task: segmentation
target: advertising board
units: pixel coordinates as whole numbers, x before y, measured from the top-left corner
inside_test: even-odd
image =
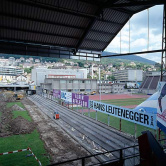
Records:
[[[61,91],[56,89],[53,89],[53,96],[56,98],[60,99],[61,97]]]
[[[89,101],[89,96],[88,96],[81,94],[72,93],[72,103],[75,104],[81,105],[83,107],[88,107]]]
[[[89,108],[106,114],[119,118],[132,122],[138,124],[151,128],[156,129],[156,114],[147,113],[139,111],[135,111],[130,109],[125,108],[116,106],[114,105],[107,104],[96,101],[90,100],[89,103]]]
[[[61,99],[65,101],[66,102],[72,103],[72,93],[70,92],[61,91]]]

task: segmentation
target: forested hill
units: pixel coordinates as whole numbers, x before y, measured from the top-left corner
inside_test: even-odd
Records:
[[[102,64],[116,63],[120,62],[124,62],[128,63],[132,61],[134,62],[146,64],[150,65],[152,64],[153,66],[156,62],[150,60],[134,55],[130,55],[128,56],[119,56],[115,57],[117,56],[106,58],[102,58],[101,61]],[[65,60],[63,59],[58,58],[44,57],[30,56],[9,54],[0,54],[0,58],[3,57],[5,58],[14,57],[17,59],[21,57],[23,57],[27,59],[31,57],[33,57],[35,59],[39,59],[43,62],[47,61],[47,62],[51,61],[49,62],[62,62]],[[82,60],[68,59],[69,61],[78,62],[86,63],[86,61]],[[117,53],[113,53],[104,51],[102,54],[103,56],[106,55],[113,55]],[[90,60],[89,62],[91,62]],[[96,63],[98,63],[97,61]]]
[[[151,65],[152,64],[153,65],[157,62],[149,60],[145,58],[139,57],[141,56],[133,55],[127,55],[125,56],[110,57],[108,58],[117,59],[123,59],[132,61],[136,61],[142,63],[146,63]],[[110,55],[114,55],[117,53],[113,53],[104,51],[102,54],[103,56]]]

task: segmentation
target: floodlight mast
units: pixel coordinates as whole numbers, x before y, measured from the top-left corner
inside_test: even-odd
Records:
[[[166,72],[166,49],[165,51],[166,47],[166,1],[164,5],[163,18],[163,26],[162,41],[162,48],[163,52],[162,50],[161,65],[161,74],[160,81],[163,81],[163,77]]]

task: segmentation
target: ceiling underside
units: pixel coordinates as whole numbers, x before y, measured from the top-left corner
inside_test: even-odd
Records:
[[[156,4],[163,4],[164,0],[89,0],[0,0],[0,53],[6,53],[28,55],[42,56],[61,57],[61,54],[68,57],[82,55],[86,57],[93,55],[93,57],[100,57],[100,53],[105,49],[132,16],[132,15],[150,7]],[[77,53],[81,51],[85,53]]]

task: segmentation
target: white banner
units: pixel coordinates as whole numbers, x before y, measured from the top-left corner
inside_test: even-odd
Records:
[[[152,114],[139,111],[135,111],[127,108],[120,107],[113,105],[103,103],[96,101],[89,100],[89,108],[106,114],[129,121],[135,123],[151,128],[156,129],[156,114]]]
[[[72,93],[70,92],[61,91],[61,99],[62,99],[66,102],[72,103]]]

